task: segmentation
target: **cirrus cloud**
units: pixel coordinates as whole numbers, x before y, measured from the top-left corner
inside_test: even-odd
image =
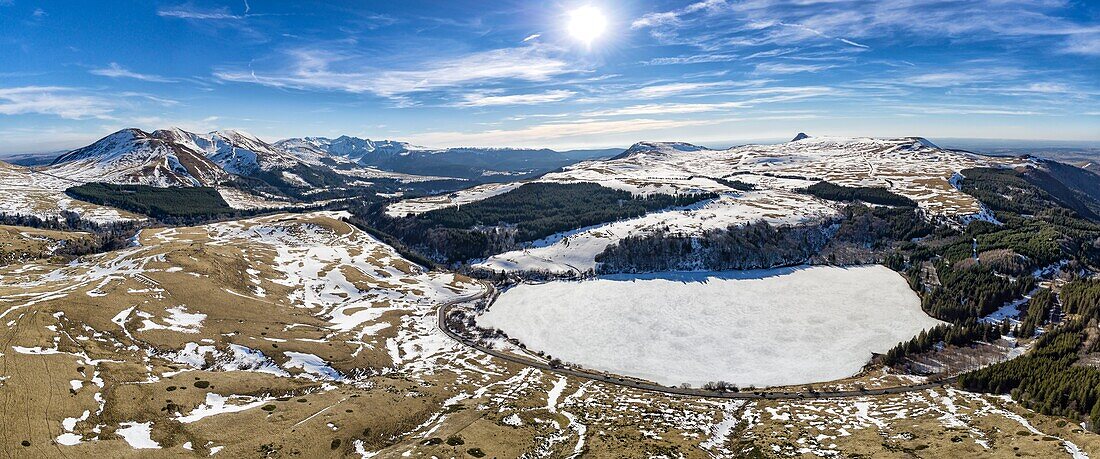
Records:
[[[94,69],[90,70],[89,73],[96,75],[114,78],[127,78],[150,82],[160,82],[164,83],[175,82],[175,79],[149,74],[138,73],[125,68],[115,62],[111,62],[107,67]]]
[[[67,119],[85,119],[92,118],[111,119],[110,113],[114,110],[114,105],[107,100],[99,97],[82,94],[73,88],[50,86],[26,86],[22,87],[0,88],[0,114],[7,115],[36,114],[51,115]]]
[[[463,101],[453,105],[463,107],[480,107],[514,105],[529,105],[558,102],[568,99],[576,94],[576,91],[564,90],[550,90],[545,92],[535,93],[502,95],[496,92],[476,92],[465,95]]]
[[[622,120],[595,120],[579,122],[565,122],[537,124],[515,129],[500,129],[475,132],[427,132],[407,136],[412,143],[434,146],[458,146],[539,145],[546,142],[561,143],[572,138],[580,138],[597,135],[606,135],[643,132],[650,134],[654,132],[690,126],[698,126],[717,123],[719,120],[677,120],[641,118]]]
[[[274,87],[310,90],[329,90],[356,93],[371,93],[383,97],[399,99],[410,94],[459,87],[466,85],[492,83],[512,80],[530,82],[548,82],[553,77],[578,71],[570,63],[551,56],[538,45],[496,49],[423,62],[415,68],[396,70],[360,67],[358,56],[317,49],[296,49],[288,52],[289,68],[264,72],[236,69],[225,69],[214,72],[214,76],[224,81],[251,83]]]

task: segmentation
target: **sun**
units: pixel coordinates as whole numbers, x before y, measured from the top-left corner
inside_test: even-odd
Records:
[[[583,43],[587,46],[591,46],[592,42],[604,34],[607,26],[607,21],[602,11],[598,8],[591,6],[583,6],[569,12],[568,27],[569,34],[575,39]]]

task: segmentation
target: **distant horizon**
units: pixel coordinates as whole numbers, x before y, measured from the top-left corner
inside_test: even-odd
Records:
[[[889,138],[912,137],[921,137],[927,139],[942,148],[1000,149],[1005,148],[1015,149],[1036,148],[1100,149],[1100,140],[1021,139],[999,138],[938,137],[918,135],[881,136],[877,135],[835,135],[827,133],[817,134],[810,132],[804,132],[810,136]],[[788,142],[802,130],[785,137],[751,138],[716,141],[694,141],[678,139],[640,139],[627,145],[606,145],[582,146],[575,148],[556,148],[548,146],[475,145],[436,146],[430,145],[416,145],[429,149],[492,148],[507,149],[547,149],[560,152],[591,150],[609,150],[618,149],[625,150],[636,143],[643,142],[683,142],[715,150],[722,150],[738,146],[759,144],[764,145]],[[113,133],[132,128],[121,128],[86,142],[62,148],[34,151],[26,151],[0,152],[0,160],[7,158],[61,154],[87,146]],[[405,142],[399,138],[361,137],[345,134],[343,135],[376,141],[392,141]],[[270,143],[297,137],[264,138],[266,136],[256,136],[265,142]],[[154,129],[134,128],[149,132],[169,127]],[[308,135],[302,137],[329,137]],[[951,145],[958,142],[963,145]],[[328,138],[341,137],[337,135]]]

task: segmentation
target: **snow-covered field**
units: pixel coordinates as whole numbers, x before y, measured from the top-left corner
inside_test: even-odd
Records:
[[[653,451],[690,451],[690,457],[740,457],[748,442],[780,456],[846,457],[922,446],[929,456],[998,456],[1055,457],[1060,453],[1097,457],[1100,443],[1093,434],[1042,415],[1025,415],[1007,399],[946,390],[840,400],[726,401],[668,396],[512,365],[450,339],[437,327],[437,306],[482,292],[480,285],[459,275],[417,268],[387,246],[341,221],[342,213],[318,212],[275,215],[200,226],[145,229],[130,247],[61,265],[39,260],[0,267],[0,318],[5,325],[0,353],[0,398],[21,401],[20,410],[0,410],[9,443],[23,441],[47,453],[111,458],[153,452],[163,456],[250,457],[264,451],[300,452],[300,458],[340,454],[361,457],[451,457],[456,449],[442,439],[464,438],[463,450],[482,449],[491,457],[650,457]],[[663,331],[639,347],[659,364],[723,368],[730,347],[745,346],[732,355],[775,359],[789,375],[817,370],[808,355],[784,356],[752,341],[813,342],[803,354],[867,358],[861,339],[887,328],[912,333],[921,319],[906,320],[917,308],[897,277],[879,266],[841,270],[836,268],[608,279],[581,284],[549,284],[535,289],[551,312],[582,310],[595,322],[580,328],[594,334],[566,345],[618,350],[640,331]],[[846,293],[861,281],[877,289],[876,298],[819,295],[822,283]],[[869,388],[885,386],[910,377],[880,371],[861,377]],[[614,314],[598,305],[567,303],[589,294],[591,303],[620,304],[637,314]],[[711,335],[691,341],[692,318]],[[40,413],[38,422],[21,422],[27,412]],[[333,440],[340,438],[345,449],[333,452]],[[778,282],[790,284],[789,290],[773,291]],[[809,273],[811,289],[797,279]],[[692,351],[676,361],[672,351]],[[522,290],[505,292],[507,302]]]
[[[512,182],[510,183],[494,183],[484,184],[446,194],[407,199],[393,204],[387,207],[386,213],[392,217],[401,217],[409,215],[416,215],[430,211],[474,202],[511,191],[520,186],[525,182]]]
[[[494,256],[480,263],[479,267],[500,271],[543,270],[557,272],[584,271],[595,266],[594,256],[627,234],[636,235],[667,226],[670,231],[691,235],[707,230],[763,220],[773,224],[794,224],[837,213],[842,204],[817,199],[797,191],[824,179],[840,185],[883,187],[914,200],[927,215],[950,218],[962,222],[974,219],[991,219],[989,212],[977,200],[956,188],[959,171],[974,167],[1007,167],[1023,160],[1012,158],[998,158],[942,149],[918,137],[891,139],[824,137],[810,137],[777,145],[745,145],[721,151],[677,143],[639,143],[615,159],[583,162],[540,177],[535,182],[575,183],[588,182],[641,195],[716,192],[722,197],[697,208],[654,213],[634,219],[555,235],[522,249]],[[464,204],[509,191],[509,183],[476,187],[445,195],[411,199],[390,205],[387,211],[392,216],[412,215],[439,208]],[[737,191],[723,181],[734,180],[755,185],[756,191]]]
[[[854,375],[875,352],[884,352],[895,344],[939,323],[922,312],[919,299],[900,275],[882,266],[845,267],[810,267],[752,271],[609,276],[587,281],[520,285],[503,293],[490,310],[477,319],[480,326],[498,328],[533,349],[581,366],[676,385],[686,382],[696,386],[719,379],[742,386],[787,385],[832,380]]]
[[[744,224],[762,220],[775,225],[794,224],[830,215],[837,211],[836,204],[807,195],[787,190],[769,190],[771,191],[727,192],[717,199],[685,208],[650,213],[640,217],[559,234],[532,243],[529,248],[498,254],[476,264],[477,267],[497,271],[548,271],[558,273],[583,272],[596,267],[595,257],[609,246],[627,236],[640,236],[659,229],[681,234],[698,235],[708,230],[721,229],[736,224]]]
[[[293,207],[291,203],[269,197],[260,196],[229,187],[217,187],[217,191],[230,207],[237,209],[258,209],[281,208]]]
[[[84,219],[101,223],[142,219],[140,216],[113,208],[84,202],[72,199],[64,193],[67,188],[84,183],[32,170],[25,167],[0,162],[0,203],[0,213],[15,215],[31,215],[43,218],[58,217],[62,211],[71,211],[80,215]]]
[[[823,180],[846,186],[868,186],[883,187],[914,200],[929,214],[959,217],[981,213],[982,208],[975,199],[959,191],[951,182],[956,173],[966,168],[1003,166],[1021,161],[1013,158],[997,158],[941,149],[921,138],[913,137],[889,139],[820,136],[772,145],[746,145],[723,150],[713,150],[682,144],[644,142],[635,145],[618,159],[580,163],[541,177],[538,181],[559,182],[592,182],[641,194],[704,191],[725,191],[729,188],[713,179],[733,179],[755,184],[760,189],[796,189]]]

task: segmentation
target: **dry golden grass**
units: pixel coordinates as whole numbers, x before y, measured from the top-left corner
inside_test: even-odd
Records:
[[[0,378],[0,454],[15,457],[204,457],[220,446],[219,457],[358,457],[357,449],[387,457],[471,457],[475,448],[489,457],[571,457],[578,445],[586,457],[730,457],[755,452],[767,457],[778,455],[772,447],[807,447],[821,435],[845,457],[1052,456],[1065,452],[1060,441],[1044,441],[1046,433],[1066,439],[1089,452],[1100,452],[1097,437],[1059,419],[1029,414],[1029,421],[1045,435],[1019,435],[1021,424],[1002,413],[1023,411],[996,398],[951,394],[966,427],[948,427],[943,418],[948,406],[926,391],[918,398],[887,396],[842,402],[730,402],[666,396],[568,378],[505,363],[453,343],[434,330],[435,316],[431,303],[413,308],[406,300],[428,292],[423,276],[438,276],[439,287],[458,295],[470,292],[472,281],[466,277],[423,273],[417,268],[389,270],[396,255],[372,246],[348,251],[386,265],[354,267],[332,263],[316,267],[320,278],[336,272],[356,288],[384,294],[369,305],[352,305],[338,312],[345,315],[373,314],[360,327],[340,331],[330,319],[337,309],[310,305],[301,296],[306,285],[287,284],[276,258],[289,256],[288,248],[251,242],[223,243],[214,228],[179,228],[143,231],[142,246],[99,256],[75,267],[48,264],[0,268]],[[325,381],[289,368],[290,376],[251,371],[229,371],[208,354],[200,370],[170,357],[191,343],[226,352],[235,344],[263,353],[277,368],[288,361],[285,351],[314,354],[353,381]],[[264,217],[241,224],[307,232],[311,227],[338,246],[356,235],[346,224],[321,215]],[[247,410],[210,416],[189,424],[179,420],[206,403],[208,394],[254,397],[261,404]],[[125,422],[151,422],[151,437],[162,449],[135,450],[115,432]],[[885,427],[868,422],[840,436],[835,428],[855,422],[855,403],[867,403],[872,413],[906,408],[906,417],[873,414]],[[830,384],[838,386],[899,384],[900,377],[873,372]],[[187,314],[203,314],[201,326],[173,325],[173,309],[182,306]],[[56,443],[69,418],[79,418],[70,425],[83,442],[73,447]],[[736,418],[728,437],[711,441],[722,418]],[[766,407],[806,415],[773,420]],[[975,441],[977,431],[990,442],[988,451]],[[981,399],[1005,411],[981,411]],[[446,444],[450,437],[462,438],[462,445]]]
[[[79,232],[67,232],[15,226],[0,225],[0,264],[12,263],[52,257],[57,249],[65,245],[91,241],[91,235]]]

